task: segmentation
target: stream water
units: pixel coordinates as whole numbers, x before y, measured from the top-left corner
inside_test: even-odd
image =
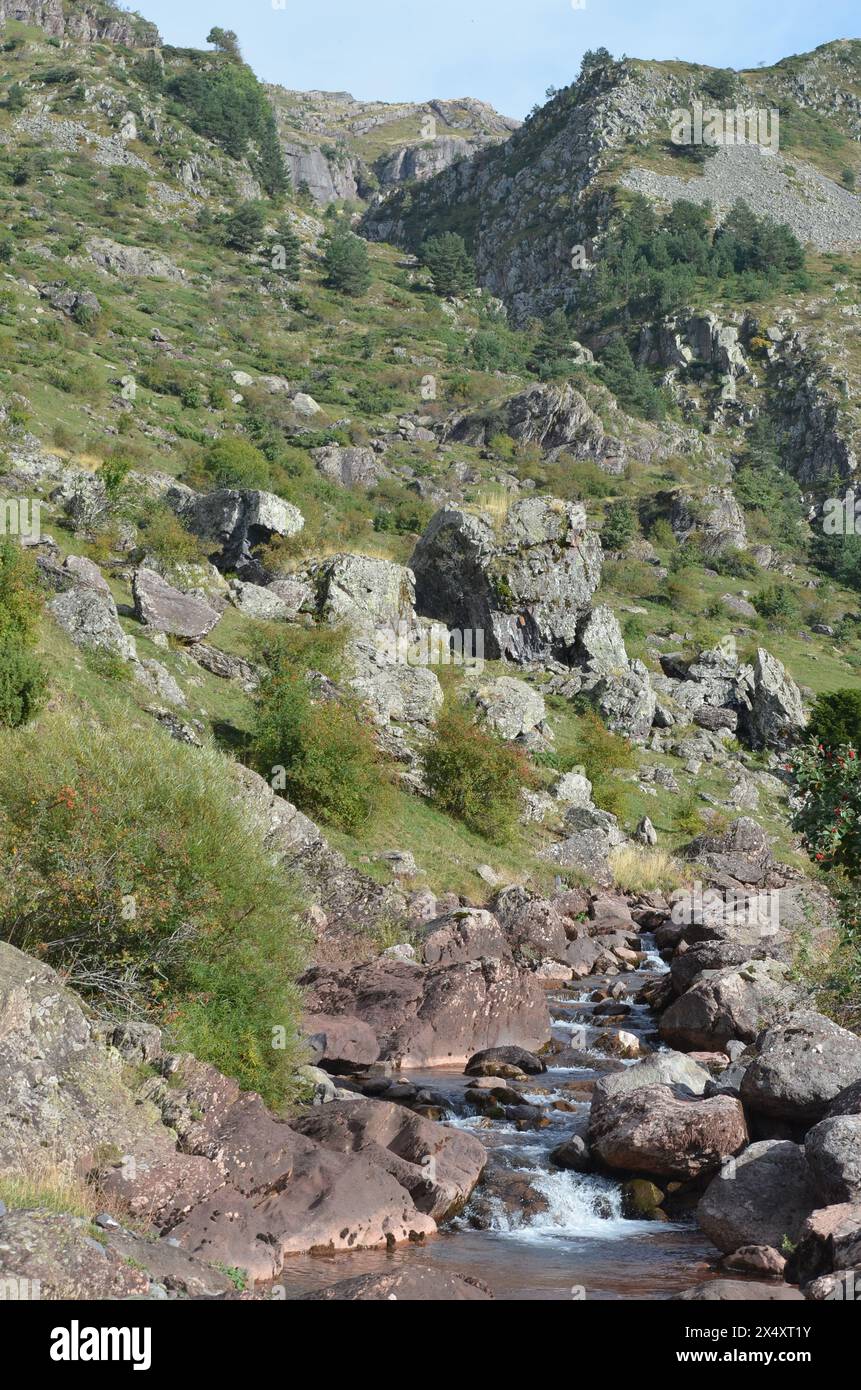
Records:
[[[448,1110],[444,1122],[475,1134],[490,1152],[489,1171],[510,1177],[508,1188],[493,1181],[477,1191],[462,1216],[422,1246],[290,1259],[278,1279],[289,1297],[345,1279],[412,1261],[479,1278],[502,1300],[662,1299],[709,1277],[708,1261],[716,1253],[691,1219],[669,1222],[626,1219],[622,1214],[621,1184],[612,1179],[557,1169],[550,1161],[550,1152],[571,1134],[577,1118],[589,1108],[589,1088],[608,1068],[607,1056],[593,1049],[594,1040],[609,1025],[593,1015],[597,1005],[592,996],[623,980],[628,992],[624,999],[630,1010],[620,1027],[641,1037],[654,1032],[654,1018],[648,1006],[636,1004],[632,998],[645,983],[666,970],[648,935],[641,940],[646,957],[640,969],[612,979],[598,975],[549,996],[554,1038],[570,1051],[559,1058],[577,1065],[550,1066],[545,1073],[515,1084],[525,1100],[542,1107],[546,1127],[522,1130],[509,1120],[487,1118],[464,1098],[471,1083],[459,1067],[407,1072],[400,1075],[445,1097]],[[570,1057],[572,1040],[578,1051]]]

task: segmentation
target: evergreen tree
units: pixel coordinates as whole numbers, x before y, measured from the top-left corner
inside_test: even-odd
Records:
[[[233,249],[243,252],[253,251],[262,239],[264,230],[264,219],[263,212],[259,204],[251,202],[241,204],[232,214],[227,216],[223,224],[225,244]]]
[[[474,264],[468,252],[463,238],[455,233],[444,233],[425,241],[420,257],[431,273],[437,294],[447,297],[461,296],[475,287],[476,276]]]
[[[301,250],[302,244],[289,222],[285,221],[278,226],[277,243],[278,258],[277,267],[290,281],[299,281],[301,269]]]
[[[356,298],[363,295],[371,284],[372,276],[366,243],[345,226],[335,225],[327,234],[325,240],[324,261],[328,286]]]

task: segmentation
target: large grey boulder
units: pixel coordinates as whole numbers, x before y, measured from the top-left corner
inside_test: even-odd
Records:
[[[326,479],[342,487],[366,489],[373,486],[384,472],[379,455],[369,447],[343,447],[335,444],[311,451],[317,469]]]
[[[204,495],[189,494],[189,490],[178,486],[168,489],[164,497],[191,531],[213,547],[212,558],[219,569],[235,571],[240,577],[259,582],[267,578],[263,567],[253,554],[256,548],[268,544],[275,537],[288,537],[298,534],[304,527],[304,518],[296,507],[271,493],[258,490],[220,489]]]
[[[577,869],[604,886],[611,884],[613,877],[609,861],[612,850],[626,843],[626,837],[614,815],[592,807],[572,806],[566,812],[564,819],[564,838],[542,850],[539,857],[565,868]]]
[[[661,1037],[673,1047],[709,1050],[721,1049],[731,1039],[752,1042],[763,1026],[788,1011],[795,999],[795,992],[789,980],[789,967],[772,960],[750,960],[741,965],[703,974],[662,1015],[659,1026]]]
[[[289,621],[295,617],[295,612],[287,601],[269,588],[236,579],[230,583],[230,599],[238,610],[253,619],[266,622]]]
[[[578,503],[527,497],[514,502],[497,528],[490,517],[448,507],[436,513],[418,542],[411,561],[416,583],[416,605],[419,612],[458,630],[483,633],[485,656],[523,662],[553,657],[571,664],[579,619],[587,611],[601,576],[602,552],[599,536],[587,529],[585,509]]]
[[[806,1157],[818,1189],[825,1203],[861,1203],[861,1115],[842,1115],[822,1120],[809,1131],[805,1140]]]
[[[474,701],[482,715],[484,724],[505,741],[527,743],[543,742],[547,735],[545,701],[541,694],[526,682],[511,677],[501,676],[478,687],[473,694]]]
[[[481,908],[464,908],[434,919],[422,926],[420,943],[421,957],[427,965],[445,965],[493,957],[511,957],[511,950],[504,929],[493,913]]]
[[[829,1104],[848,1086],[861,1079],[861,1038],[812,1010],[794,1012],[785,1024],[768,1028],[757,1040],[757,1054],[748,1068],[740,1091],[746,1105],[762,1114],[811,1125],[825,1117]]]
[[[220,619],[220,613],[203,599],[177,590],[154,571],[141,568],[135,572],[132,586],[136,617],[152,631],[161,632],[197,642],[204,638]]]
[[[820,1202],[802,1147],[787,1141],[770,1140],[752,1144],[713,1179],[697,1207],[697,1219],[704,1232],[722,1252],[729,1253],[744,1245],[766,1245],[780,1250],[786,1240],[797,1241],[804,1223]]]
[[[600,1078],[593,1091],[592,1106],[599,1106],[605,1101],[646,1087],[669,1086],[680,1092],[684,1090],[693,1095],[703,1095],[710,1080],[709,1073],[686,1054],[668,1050],[656,1053],[623,1070]]]
[[[769,839],[764,829],[750,817],[740,817],[726,831],[717,833],[707,832],[691,841],[683,850],[685,857],[696,862],[705,872],[710,882],[720,887],[736,889],[746,886],[761,888],[784,884],[786,876],[774,858]]]
[[[671,523],[676,539],[683,544],[696,532],[706,559],[712,558],[728,550],[747,548],[747,535],[743,512],[730,488],[711,487],[698,500],[683,494],[676,495],[672,509]]]
[[[396,631],[403,627],[408,631],[415,627],[415,579],[410,570],[394,562],[350,554],[338,554],[312,565],[309,571],[309,578],[315,593],[316,616],[334,625],[347,627],[354,633],[372,634],[381,627]]]
[[[125,634],[120,624],[115,603],[111,595],[95,588],[81,586],[56,594],[46,605],[48,611],[77,647],[105,651],[119,656],[125,660],[133,660],[136,654],[134,639]]]
[[[137,1154],[168,1153],[173,1147],[153,1106],[138,1101],[124,1085],[120,1055],[103,1047],[95,1024],[87,1016],[79,999],[64,985],[54,970],[0,941],[0,1173],[38,1171],[47,1154],[56,1164],[72,1163],[104,1146],[119,1147],[119,1152]]]
[[[800,690],[779,660],[763,648],[758,648],[752,667],[741,668],[740,677],[743,703],[739,722],[754,747],[784,748],[803,733],[808,721]]]
[[[578,628],[574,658],[583,670],[583,691],[589,693],[610,729],[640,743],[645,742],[654,721],[657,701],[648,670],[640,660],[629,660],[618,619],[607,605],[597,605],[585,616]]]

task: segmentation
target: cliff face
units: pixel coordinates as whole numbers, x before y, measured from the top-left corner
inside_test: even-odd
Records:
[[[95,0],[90,3],[80,3],[76,0],[22,0],[0,0],[0,23],[15,21],[43,29],[49,36],[83,42],[103,41],[129,47],[150,47],[160,45],[161,40],[155,25],[136,16],[120,11],[112,5]]]
[[[422,103],[359,102],[347,92],[297,92],[274,86],[268,89],[277,116],[283,149],[296,188],[305,184],[316,202],[323,204],[340,199],[378,201],[381,195],[409,181],[423,182],[457,161],[467,159],[485,147],[506,140],[521,123],[503,116],[485,103],[470,98]]]

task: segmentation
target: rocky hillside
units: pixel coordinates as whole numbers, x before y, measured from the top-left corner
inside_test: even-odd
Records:
[[[642,1216],[681,1223],[678,1267],[647,1263],[652,1296],[674,1297],[710,1273],[773,1278],[780,1297],[823,1298],[857,1261],[857,937],[849,782],[822,831],[815,745],[829,711],[850,724],[861,683],[858,538],[824,532],[827,495],[851,485],[858,454],[857,249],[787,232],[762,215],[733,223],[737,255],[773,248],[773,275],[723,260],[718,232],[688,193],[677,223],[651,208],[649,179],[677,178],[685,162],[655,143],[664,109],[701,91],[704,69],[599,59],[519,130],[475,101],[391,107],[262,87],[223,32],[204,50],[164,47],[150,25],[107,5],[5,5],[0,129],[0,478],[6,534],[0,538],[0,1012],[0,1278],[39,1281],[45,1297],[477,1298],[530,1296],[503,1270],[441,1267],[434,1233],[575,1229]],[[734,80],[789,107],[799,190],[829,183],[819,211],[840,230],[859,202],[833,166],[857,167],[857,46],[847,42]],[[428,235],[456,230],[474,251],[481,288],[443,289],[445,269],[464,272],[459,241],[428,251]],[[571,237],[609,266],[595,293],[569,292]],[[353,1278],[320,1279],[320,1249],[362,1261]],[[720,1199],[728,1159],[750,1189],[740,1213]],[[630,1296],[600,1262],[582,1275],[600,1297]],[[727,180],[720,152],[686,178]],[[403,1244],[397,1275],[374,1260]],[[654,241],[668,262],[640,264]],[[763,1210],[778,1186],[786,1209]]]
[[[521,123],[500,115],[485,103],[471,99],[392,104],[356,101],[349,93],[297,92],[274,86],[268,89],[278,120],[282,145],[296,190],[306,189],[316,203],[323,205],[340,200],[375,203],[394,187],[424,181],[492,144],[504,141]]]

